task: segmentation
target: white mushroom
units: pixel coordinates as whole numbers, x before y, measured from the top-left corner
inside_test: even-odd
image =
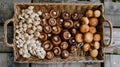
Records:
[[[23,56],[24,58],[28,58],[32,56],[28,53],[27,54],[23,54]]]
[[[39,37],[40,35],[40,33],[39,32],[35,32],[34,35],[34,36]]]
[[[40,24],[40,21],[34,21],[33,24],[34,25],[36,26]]]
[[[30,44],[31,43],[29,39],[28,41],[27,39],[26,44]]]
[[[27,50],[27,44],[25,42],[23,46],[24,50]]]
[[[24,33],[23,35],[24,37],[28,37],[30,35],[28,33]]]
[[[32,54],[35,55],[36,55],[36,54],[35,50],[32,50]]]
[[[19,24],[19,28],[22,28],[22,24]]]
[[[27,30],[27,28],[23,28],[23,31],[26,32]]]
[[[42,15],[42,11],[38,11],[38,15]]]
[[[19,44],[18,46],[17,44],[17,48],[20,48]]]
[[[37,21],[40,21],[40,17],[35,17],[36,22]]]
[[[28,49],[28,50],[32,50],[32,47],[29,45],[31,44],[27,45]]]
[[[20,20],[24,19],[21,14],[20,16],[19,14],[18,19],[22,19]]]
[[[20,44],[19,43],[16,39],[16,44]]]
[[[20,26],[16,25],[16,29],[20,28],[18,27]]]
[[[20,15],[23,17],[24,17],[26,13],[24,12]]]
[[[33,34],[34,32],[34,30],[28,29],[27,28],[27,32],[30,34]]]
[[[25,11],[26,10],[22,9],[22,13],[25,13]]]
[[[23,56],[24,58],[28,58],[32,56],[31,55],[37,56],[39,59],[44,59],[46,55],[46,50],[45,52],[44,48],[41,47],[41,42],[37,40],[36,41],[36,36],[37,38],[41,35],[40,34],[39,32],[43,30],[42,26],[40,26],[41,18],[38,16],[42,15],[42,11],[38,11],[36,14],[33,9],[34,9],[34,6],[30,6],[26,9],[22,9],[21,12],[21,13],[22,14],[18,15],[18,19],[20,19],[16,25],[16,31],[15,31],[17,34],[16,38],[15,36],[16,40],[16,44],[19,49],[19,54]],[[45,20],[44,18],[43,21]]]
[[[27,19],[26,22],[27,23],[29,24],[33,22],[32,19]]]
[[[43,59],[44,59],[46,55],[46,51],[41,49],[42,50],[37,50],[37,54],[38,58]]]
[[[28,24],[27,27],[30,28],[32,27],[32,24]]]
[[[24,48],[23,49],[23,53],[26,54],[28,53],[28,50]]]
[[[19,32],[22,32],[23,30],[22,26],[20,29],[19,27]]]
[[[35,13],[32,13],[30,16],[31,19],[34,19],[36,15]]]
[[[37,29],[36,26],[32,26],[32,30],[36,31],[35,30]]]
[[[30,10],[26,12],[27,14],[31,15],[33,12],[33,10]]]
[[[24,16],[26,19],[30,17],[28,16],[30,15],[26,14]]]
[[[40,31],[44,30],[43,29],[41,25],[40,25],[36,27],[38,28],[37,29]]]
[[[15,31],[15,32],[19,34],[20,33],[18,29]]]
[[[36,40],[36,45],[39,46],[41,46],[41,42],[37,41]]]
[[[34,6],[29,6],[28,9],[33,10],[34,8]]]
[[[33,39],[34,35],[32,34],[28,36],[30,37],[28,38]],[[32,43],[34,40],[31,40]]]
[[[20,42],[19,47],[23,47],[23,44],[21,43]]]
[[[26,28],[27,26],[27,24],[25,22],[23,25],[23,28]]]
[[[19,54],[22,55],[23,55],[23,49],[21,49],[23,48],[19,49]]]

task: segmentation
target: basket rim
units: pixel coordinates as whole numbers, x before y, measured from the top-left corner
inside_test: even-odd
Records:
[[[14,3],[15,7],[17,5],[102,5],[103,7],[103,3],[20,3],[16,2]]]
[[[16,10],[15,10],[17,6],[22,6],[23,5],[24,6],[24,5],[28,5],[28,6],[36,6],[36,5],[76,5],[76,6],[89,6],[89,5],[92,5],[92,6],[102,6],[102,9],[101,10],[102,10],[102,13],[104,13],[104,6],[103,6],[103,3],[89,3],[89,4],[81,4],[81,3],[16,3],[14,4],[14,10],[16,12]],[[18,61],[18,60],[17,61],[15,56],[16,56],[15,52],[14,52],[14,61],[18,63],[39,63],[39,64],[48,64],[48,63],[73,63],[68,61],[68,62],[39,62],[39,61]],[[101,60],[90,60],[88,61],[88,60],[80,60],[80,61],[75,61],[75,62],[104,62],[104,59]],[[14,17],[13,18],[15,18],[16,13],[14,13]],[[14,51],[15,51],[15,47],[13,47],[14,48]],[[14,45],[15,45],[15,41],[14,41]],[[104,38],[104,35],[103,38]],[[15,40],[15,37],[14,40]],[[103,14],[104,15],[104,14]],[[15,24],[15,23],[14,23]],[[15,28],[14,29],[15,29]],[[15,33],[14,34],[15,34]],[[15,35],[14,35],[15,36]],[[74,61],[73,61],[74,62]]]

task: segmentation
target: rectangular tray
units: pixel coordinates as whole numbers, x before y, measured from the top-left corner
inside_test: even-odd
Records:
[[[3,41],[5,41],[5,45],[10,46],[8,47],[13,47],[14,51],[14,61],[20,63],[37,63],[41,64],[54,63],[60,63],[58,62],[65,63],[80,62],[102,62],[104,61],[104,57],[103,48],[110,45],[112,36],[112,28],[111,23],[104,18],[104,11],[103,4],[99,3],[100,4],[84,4],[68,3],[15,3],[14,7],[14,11],[15,13],[13,18],[6,21],[4,27],[5,40]],[[101,45],[99,50],[97,51],[99,52],[97,58],[94,58],[94,59],[89,56],[85,56],[84,54],[80,55],[77,54],[81,51],[77,51],[74,55],[70,55],[67,59],[62,59],[58,57],[56,57],[51,60],[49,60],[45,59],[41,60],[35,57],[31,57],[27,59],[24,58],[19,55],[18,50],[18,49],[15,42],[16,42],[15,36],[16,38],[16,32],[14,32],[14,40],[13,44],[9,44],[7,41],[7,24],[11,22],[9,21],[13,21],[14,27],[14,31],[16,31],[15,27],[18,22],[17,16],[20,14],[20,10],[23,9],[27,8],[29,6],[34,6],[35,11],[38,11],[40,9],[44,10],[42,11],[46,10],[48,11],[52,9],[50,8],[56,8],[58,10],[62,10],[60,11],[64,10],[69,11],[67,12],[72,13],[76,10],[77,10],[81,11],[84,14],[85,11],[89,9],[95,10],[96,9],[100,10],[102,14],[102,16],[100,16],[99,21],[99,25],[97,27],[98,32],[101,36],[101,40],[100,43]],[[104,42],[104,27],[103,23],[105,22],[109,22],[108,23],[110,27],[110,41],[108,45],[105,45]]]

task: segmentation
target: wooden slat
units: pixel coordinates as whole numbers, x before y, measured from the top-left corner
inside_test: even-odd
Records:
[[[104,4],[105,8],[105,17],[112,22],[113,26],[120,26],[120,21],[119,23],[120,19],[119,20],[120,16],[120,4],[118,3],[106,1]]]
[[[81,63],[83,62],[79,63],[75,62],[77,63],[63,63],[51,64],[32,64],[32,66],[30,67],[101,67],[101,63]]]
[[[48,67],[48,64],[32,64],[31,67]]]
[[[4,45],[4,30],[3,26],[0,26],[0,52],[12,52],[12,48],[10,48]],[[13,37],[13,26],[8,26],[8,42],[11,43],[12,43]]]
[[[113,28],[113,35],[112,44],[108,47],[104,49],[105,54],[106,53],[109,53],[120,52],[120,28]],[[109,41],[109,37],[110,31],[109,33],[109,28],[105,28],[105,42],[107,43]]]
[[[32,66],[30,67],[40,67],[38,66],[47,67],[85,67],[85,64],[83,63],[57,63],[53,64],[32,64]]]
[[[85,63],[85,67],[101,67],[101,63]]]
[[[104,66],[107,67],[120,67],[120,59],[119,61],[120,55],[116,55],[106,54],[105,57],[105,61]]]
[[[25,2],[23,3],[27,2],[27,3],[32,1],[30,0],[0,0],[0,23],[4,23],[5,20],[8,19],[12,18],[14,14],[13,11],[13,7],[15,2]]]
[[[112,31],[113,35],[113,40],[111,41],[113,41],[111,45],[112,46],[119,45],[120,43],[120,28],[113,28],[113,33]],[[106,40],[106,43],[109,38],[109,33],[110,35],[109,28],[105,28],[105,42]]]
[[[13,54],[11,53],[0,53],[0,67],[29,67],[29,64],[22,64],[14,63],[13,58]]]
[[[41,2],[39,3],[46,2],[64,2],[66,0],[33,0],[33,3],[38,3]]]
[[[111,21],[112,25],[115,26],[120,26],[120,22],[118,21],[120,21],[119,17],[120,19],[120,15],[116,15],[112,14],[108,15],[106,14],[105,16],[107,20]]]
[[[70,67],[85,67],[85,64],[83,63],[76,63],[78,62],[69,64]]]
[[[112,2],[112,0],[104,0],[104,2]]]
[[[66,64],[60,63],[56,63],[58,64],[31,64],[31,67],[99,67],[101,66],[100,63],[91,63],[93,64],[89,63],[91,64],[77,63],[64,63]],[[29,67],[29,65],[27,64],[19,64],[13,63],[13,55],[10,53],[0,53],[0,65],[4,65],[1,67]],[[114,55],[110,56],[112,55],[109,56],[107,55],[105,63],[105,67],[120,67],[120,62],[118,58],[120,58],[120,56],[118,55]],[[10,12],[6,10],[0,9],[0,22],[2,22],[9,18],[11,18],[13,15],[13,11],[10,11]],[[114,28],[113,31],[113,39],[112,46],[115,45],[120,44],[120,39],[119,35],[115,35],[120,33],[120,28]],[[111,20],[114,26],[120,26],[120,24],[118,22],[120,21],[119,17],[120,17],[119,15],[106,15],[106,18],[109,20]],[[3,39],[2,35],[3,37],[3,32],[0,32],[0,35],[2,38],[0,38],[0,52],[12,52],[12,49],[5,46],[4,47],[3,40]],[[13,32],[12,34],[11,30],[12,32],[12,27],[7,27],[9,28],[8,32],[10,36],[9,39],[10,40],[11,40]],[[2,2],[4,3],[4,1],[7,1],[7,2],[11,3],[13,0],[5,0]],[[1,31],[3,31],[3,27],[1,25],[0,30]],[[106,38],[108,38],[108,32],[109,34],[108,30],[106,30],[107,32]],[[42,0],[33,0],[34,2],[37,1],[35,2],[39,1],[39,2]],[[14,0],[16,1],[20,2],[24,0]],[[1,1],[3,0],[0,0],[0,5],[1,5]],[[31,0],[26,0],[25,1],[29,1]],[[3,12],[1,15],[1,11]],[[115,61],[115,63],[112,62]],[[9,8],[12,9],[14,8]],[[10,2],[8,1],[10,1],[12,1]],[[10,5],[9,7],[11,7]],[[12,56],[12,60],[11,58]],[[116,64],[117,62],[117,66]],[[1,6],[0,7],[1,9]],[[5,15],[6,14],[8,15]],[[114,58],[115,57],[117,58]]]

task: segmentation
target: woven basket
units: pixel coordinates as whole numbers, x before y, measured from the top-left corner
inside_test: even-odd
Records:
[[[14,50],[14,61],[20,63],[38,63],[42,64],[53,63],[57,63],[61,62],[63,63],[82,62],[102,62],[104,61],[104,57],[103,48],[109,46],[111,42],[112,36],[112,26],[110,22],[104,18],[104,11],[103,4],[99,3],[100,4],[83,4],[67,3],[17,3],[14,5],[14,9],[15,13],[13,18],[6,21],[4,25],[4,34],[5,38],[4,42],[5,40],[5,45],[6,45],[13,48]],[[89,9],[95,10],[97,9],[101,11],[102,12],[102,16],[99,19],[99,25],[97,27],[98,32],[102,37],[101,36],[102,40],[100,42],[101,46],[99,50],[98,49],[99,53],[98,55],[96,59],[95,57],[94,59],[89,56],[81,55],[81,56],[77,54],[71,55],[70,56],[70,57],[66,59],[62,59],[58,57],[53,58],[55,59],[49,60],[45,59],[41,60],[35,57],[31,57],[27,59],[26,59],[19,55],[18,50],[17,46],[16,48],[16,44],[15,41],[16,43],[15,37],[16,37],[15,33],[17,32],[14,32],[14,39],[13,44],[9,44],[7,41],[7,28],[8,22],[9,24],[12,20],[13,21],[14,27],[14,31],[16,30],[15,27],[18,22],[17,16],[20,14],[20,10],[23,9],[27,8],[28,6],[32,6],[30,5],[34,6],[35,11],[38,11],[40,9],[43,11],[50,11],[52,9],[56,9],[60,11],[66,11],[70,13],[71,14],[75,11],[80,11],[84,16],[85,11]],[[108,44],[106,44],[108,45],[104,44],[104,28],[103,23],[106,22],[109,24],[110,28],[110,40]]]

